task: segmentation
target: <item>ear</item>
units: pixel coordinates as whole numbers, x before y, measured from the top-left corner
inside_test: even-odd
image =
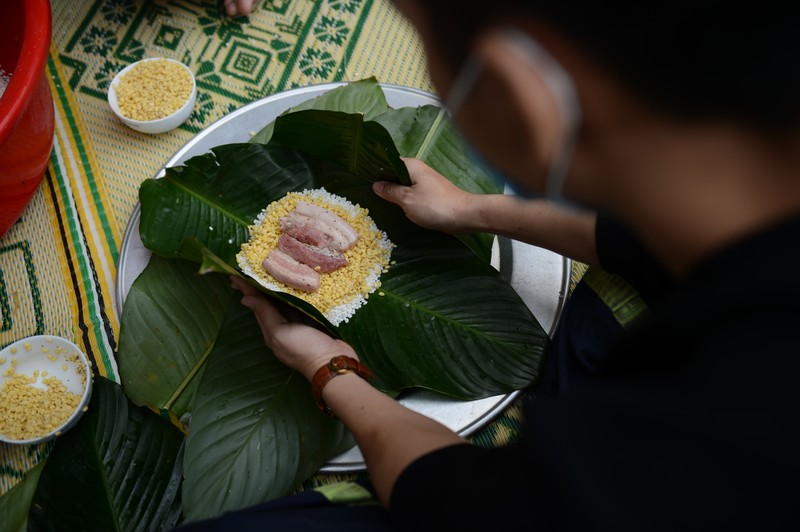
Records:
[[[546,174],[558,148],[566,128],[566,120],[553,89],[537,66],[533,58],[511,40],[506,30],[498,28],[488,30],[476,41],[474,52],[477,59],[482,62],[484,70],[458,118],[459,124],[488,160],[532,190],[542,191]]]

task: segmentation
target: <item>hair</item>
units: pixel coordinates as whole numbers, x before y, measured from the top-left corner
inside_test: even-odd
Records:
[[[478,32],[505,17],[525,17],[550,24],[577,45],[584,53],[618,80],[643,102],[686,119],[722,119],[772,130],[791,130],[797,128],[800,115],[800,7],[792,2],[763,1],[755,4],[736,4],[715,0],[672,0],[664,2],[577,0],[493,0],[489,2],[465,2],[457,0],[417,1],[433,20],[448,29],[440,34],[438,44],[447,58],[456,66],[463,61]]]

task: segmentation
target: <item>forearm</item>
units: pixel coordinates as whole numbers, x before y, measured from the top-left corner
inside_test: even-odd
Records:
[[[464,439],[436,421],[407,408],[373,387],[366,381],[354,374],[345,374],[332,379],[323,390],[322,395],[325,402],[353,434],[369,470],[372,483],[381,501],[388,506],[392,490],[396,481],[405,468],[416,459],[436,449],[455,444],[466,443]]]
[[[254,287],[237,276],[231,276],[232,285],[244,294],[242,304],[252,309],[264,336],[265,343],[281,361],[301,374],[312,384],[312,390],[348,428],[354,435],[370,471],[374,486],[382,502],[388,506],[392,490],[399,476],[407,466],[419,457],[437,449],[466,441],[446,427],[422,415],[408,409],[378,390],[352,370],[368,375],[369,371],[358,366],[357,355],[351,346],[314,327],[291,320]]]
[[[587,264],[594,264],[598,263],[595,240],[596,212],[574,212],[552,204],[543,200],[526,200],[510,195],[472,195],[469,203],[464,208],[465,232],[485,232],[520,241],[550,250]]]

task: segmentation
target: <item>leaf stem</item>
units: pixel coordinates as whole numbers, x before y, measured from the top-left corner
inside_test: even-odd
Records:
[[[423,159],[438,133],[442,122],[446,114],[446,110],[443,106],[439,111],[425,138],[419,148],[415,156],[418,159]]]
[[[205,362],[213,349],[215,344],[213,341],[209,347],[181,384],[163,406],[164,409],[169,410],[173,404],[188,385]]]

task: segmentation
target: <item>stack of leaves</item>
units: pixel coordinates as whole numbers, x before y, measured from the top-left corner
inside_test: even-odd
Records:
[[[168,414],[186,429],[185,451],[165,445],[147,452],[161,454],[171,491],[179,463],[183,466],[181,497],[164,489],[131,493],[143,501],[162,499],[162,515],[174,519],[197,520],[286,495],[331,459],[355,444],[342,424],[320,413],[302,376],[281,365],[265,345],[251,312],[240,305],[229,285],[228,274],[241,275],[234,259],[256,216],[266,205],[292,191],[322,188],[362,206],[395,245],[392,267],[381,277],[383,297],[373,297],[346,322],[335,327],[310,305],[285,293],[267,292],[318,320],[332,334],[353,345],[362,360],[377,373],[376,387],[392,395],[422,387],[462,401],[508,393],[536,383],[550,340],[515,290],[490,263],[493,236],[482,234],[455,237],[415,226],[397,206],[385,202],[372,193],[371,182],[385,180],[408,184],[410,179],[400,156],[420,158],[465,190],[477,193],[499,193],[496,185],[465,156],[464,143],[439,106],[391,109],[378,83],[372,79],[346,85],[288,111],[246,143],[221,146],[166,171],[164,177],[144,182],[140,189],[142,242],[155,254],[133,284],[124,305],[118,354],[123,389],[132,403]],[[126,464],[128,474],[134,474],[136,464]],[[168,504],[180,505],[179,513]]]

